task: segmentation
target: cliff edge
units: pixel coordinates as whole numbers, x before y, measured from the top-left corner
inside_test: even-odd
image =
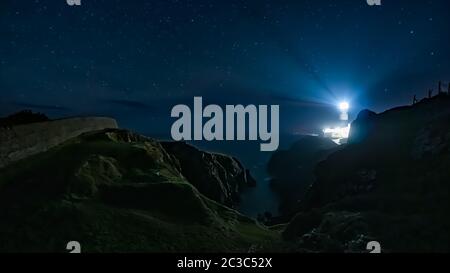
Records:
[[[373,240],[377,241],[382,245],[383,251],[406,252],[448,252],[450,244],[449,230],[450,226],[448,215],[450,211],[450,96],[443,94],[429,99],[425,99],[412,106],[400,107],[378,114],[368,111],[362,111],[353,124],[348,144],[330,155],[315,167],[315,181],[311,186],[307,195],[301,202],[301,208],[283,233],[286,239],[300,238],[299,248],[304,248],[323,251],[363,251],[367,242]]]
[[[0,168],[18,160],[46,151],[70,139],[87,132],[100,130],[108,128],[118,128],[117,122],[114,119],[105,117],[79,117],[45,121],[40,121],[29,123],[4,123],[8,125],[0,128]]]

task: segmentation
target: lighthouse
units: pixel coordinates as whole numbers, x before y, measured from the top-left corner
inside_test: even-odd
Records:
[[[346,143],[347,140],[349,135],[350,130],[349,115],[350,104],[346,101],[343,101],[338,104],[338,108],[340,112],[339,117],[339,123],[336,127],[330,128],[325,128],[323,129],[323,133],[324,137],[330,138],[332,140],[336,143],[340,145]]]

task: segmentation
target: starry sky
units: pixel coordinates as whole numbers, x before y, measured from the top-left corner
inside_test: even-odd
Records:
[[[115,117],[121,126],[153,136],[168,136],[173,121],[170,117],[170,109],[178,103],[193,104],[193,96],[203,96],[205,104],[280,104],[281,134],[315,133],[339,117],[335,105],[341,100],[348,100],[352,106],[352,118],[365,107],[379,112],[395,106],[411,103],[414,93],[419,97],[425,96],[429,88],[436,89],[438,80],[450,81],[450,2],[446,0],[382,0],[382,6],[368,6],[365,0],[246,0],[83,0],[80,7],[68,6],[65,0],[30,0],[24,1],[0,0],[0,115],[6,115],[19,110],[28,109],[45,113],[54,118],[78,115],[105,115]]]

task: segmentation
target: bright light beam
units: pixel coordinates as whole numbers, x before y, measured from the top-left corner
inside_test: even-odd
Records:
[[[340,102],[338,106],[340,111],[345,112],[349,110],[350,106],[348,102],[344,101],[342,102]]]

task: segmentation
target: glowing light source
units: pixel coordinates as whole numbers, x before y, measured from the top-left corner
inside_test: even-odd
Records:
[[[338,144],[342,144],[348,139],[350,130],[350,125],[349,123],[346,127],[342,127],[328,128],[323,129],[324,138],[325,137],[329,138],[332,140],[336,143]]]
[[[340,121],[336,127],[328,127],[323,129],[323,136],[332,140],[336,143],[340,145],[346,143],[347,140],[349,136],[351,124],[347,121],[349,120],[349,116],[348,111],[349,113],[350,106],[349,102],[345,101],[341,101],[337,106],[340,111],[340,116],[339,114]]]
[[[340,102],[338,106],[341,111],[344,112],[345,110],[345,112],[349,110],[350,106],[348,102],[344,101],[342,102]]]

